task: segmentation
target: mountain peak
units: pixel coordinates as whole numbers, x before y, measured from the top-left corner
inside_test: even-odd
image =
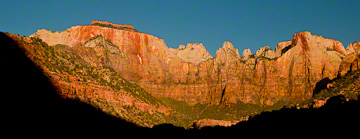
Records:
[[[212,58],[213,58],[206,49],[204,45],[201,43],[188,43],[185,48],[184,45],[180,45],[178,50],[177,51],[176,55],[183,60],[187,62],[198,64],[202,62],[206,61]]]
[[[224,45],[220,48],[219,49],[216,53],[216,57],[220,57],[218,56],[223,57],[225,55],[229,55],[233,56],[237,58],[240,58],[240,55],[238,49],[236,49],[230,41],[226,41],[222,44]]]
[[[225,49],[235,49],[233,45],[230,41],[225,41],[223,44],[222,48]]]
[[[331,38],[325,38],[319,35],[314,35],[307,31],[305,31],[303,32],[295,33],[293,36],[291,47],[291,48],[297,45],[302,46],[305,50],[309,50],[312,48],[314,49],[315,48],[317,49],[319,47],[323,49],[336,51],[343,55],[346,55],[346,52],[344,47],[342,43],[341,42]],[[316,46],[317,47],[310,47],[312,46]]]

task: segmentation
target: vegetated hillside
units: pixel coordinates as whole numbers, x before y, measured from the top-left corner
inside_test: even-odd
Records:
[[[116,133],[132,133],[132,129],[141,130],[134,124],[105,113],[100,109],[78,99],[73,99],[61,97],[58,90],[58,86],[54,86],[53,81],[46,76],[43,69],[37,64],[33,62],[35,60],[28,57],[27,51],[14,40],[16,36],[11,34],[7,34],[0,32],[0,43],[1,48],[0,61],[1,67],[0,69],[2,94],[4,99],[3,104],[7,106],[2,109],[4,118],[7,122],[2,125],[6,126],[8,131],[15,131],[24,133],[28,135],[44,135],[43,133],[50,133],[54,135],[63,134],[61,135],[67,134],[71,135],[78,134],[83,136],[84,131],[94,133],[102,133],[101,131],[111,132],[111,128],[117,131]]]
[[[75,46],[79,49],[73,49],[63,45],[49,46],[40,39],[36,38],[30,38],[22,37],[10,34],[6,34],[12,37],[25,52],[28,57],[36,63],[46,76],[51,79],[52,83],[57,89],[60,95],[66,98],[78,99],[99,108],[104,111],[112,115],[119,117],[137,124],[141,126],[151,126],[162,123],[167,122],[166,115],[171,114],[171,109],[169,109],[156,99],[140,87],[123,79],[120,74],[108,67],[102,66],[93,66],[82,58],[80,50],[88,55],[95,52],[95,50],[91,48],[86,49],[82,46]],[[100,49],[104,47],[99,45]]]
[[[313,107],[314,108],[318,108],[322,106],[331,98],[337,96],[341,96],[340,99],[344,99],[341,101],[350,101],[350,100],[354,101],[358,101],[358,98],[360,94],[360,69],[351,72],[349,72],[344,76],[339,76],[339,77],[332,80],[325,79],[322,81],[327,82],[323,86],[319,85],[320,90],[319,88],[318,92],[315,92],[313,97],[310,99],[299,104],[298,107],[305,108]]]

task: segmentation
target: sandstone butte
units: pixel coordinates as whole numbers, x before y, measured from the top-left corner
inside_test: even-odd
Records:
[[[29,36],[40,38],[50,46],[62,44],[75,49],[76,46],[94,47],[100,41],[96,37],[109,41],[119,48],[121,52],[105,55],[99,50],[97,54],[97,60],[87,60],[94,66],[107,66],[112,68],[127,80],[138,85],[157,98],[170,98],[185,102],[189,105],[202,104],[214,105],[236,103],[267,105],[272,105],[279,101],[293,100],[302,101],[311,98],[315,87],[318,82],[325,78],[333,79],[350,71],[358,69],[360,65],[359,60],[360,42],[354,42],[345,49],[342,43],[336,40],[314,35],[307,31],[294,34],[291,40],[278,43],[274,51],[268,47],[264,47],[252,54],[250,49],[245,49],[241,57],[239,51],[228,41],[224,42],[223,46],[217,50],[215,59],[211,56],[202,44],[197,43],[193,44],[181,45],[176,49],[167,47],[164,40],[149,34],[138,32],[91,25],[74,26],[64,31],[56,32],[41,29]],[[114,26],[134,27],[129,25],[117,25],[112,23],[100,21],[93,21],[92,23],[110,24]]]

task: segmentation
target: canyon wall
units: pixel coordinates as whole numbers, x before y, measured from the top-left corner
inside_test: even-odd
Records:
[[[313,94],[316,83],[325,78],[332,79],[355,68],[354,60],[358,57],[359,42],[349,45],[346,50],[340,41],[313,35],[309,32],[300,32],[293,35],[292,40],[279,43],[273,52],[268,46],[260,49],[254,54],[248,49],[243,52],[241,57],[239,51],[229,42],[224,42],[223,46],[217,50],[215,58],[211,56],[202,44],[193,44],[181,45],[176,49],[167,47],[164,40],[149,34],[132,31],[92,25],[83,26],[75,26],[60,32],[54,32],[42,29],[30,36],[39,38],[50,45],[62,44],[77,50],[83,58],[94,66],[105,66],[110,67],[120,74],[127,80],[140,86],[155,97],[166,97],[186,102],[190,105],[200,103],[204,104],[225,105],[229,103],[247,103],[265,105],[272,105],[280,101],[301,101],[310,98]],[[348,64],[342,60],[347,58]],[[349,55],[354,55],[352,59]],[[344,64],[344,68],[339,67]]]

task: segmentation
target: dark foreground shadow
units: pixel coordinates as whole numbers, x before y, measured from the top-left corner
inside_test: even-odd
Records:
[[[1,90],[2,100],[5,104],[3,106],[2,113],[5,126],[8,130],[17,131],[17,133],[32,132],[32,134],[47,134],[51,133],[56,134],[85,134],[89,135],[96,134],[101,134],[122,136],[129,135],[143,136],[152,135],[167,135],[171,136],[182,135],[241,135],[240,133],[256,132],[263,131],[285,131],[310,130],[339,129],[359,129],[359,101],[346,101],[343,96],[331,97],[324,106],[318,109],[304,109],[284,108],[280,110],[271,112],[264,112],[251,118],[246,122],[241,122],[231,127],[205,127],[200,130],[194,129],[185,130],[184,128],[178,127],[168,124],[158,125],[152,128],[144,128],[107,114],[100,110],[78,100],[70,99],[64,99],[58,95],[56,89],[42,72],[30,59],[26,57],[23,50],[9,37],[0,32],[0,56],[1,60],[0,67]]]
[[[1,93],[3,102],[7,102],[1,115],[5,115],[6,123],[9,123],[8,127],[12,130],[17,131],[28,131],[37,133],[70,133],[68,134],[81,133],[84,131],[95,133],[101,131],[111,132],[109,131],[116,131],[116,133],[130,133],[134,131],[147,131],[148,129],[139,127],[136,125],[107,114],[100,110],[78,100],[70,99],[65,99],[58,95],[56,89],[49,80],[37,66],[27,57],[22,49],[9,37],[5,34],[0,32],[0,55],[1,61],[0,65]]]
[[[305,109],[287,108],[282,108],[282,109],[270,112],[264,112],[251,118],[249,121],[245,122],[238,123],[235,127],[239,127],[251,129],[273,130],[292,131],[302,131],[304,130],[313,131],[326,130],[324,131],[340,130],[340,131],[349,129],[353,130],[355,129],[359,129],[360,120],[359,118],[360,114],[359,112],[360,108],[359,97],[357,101],[353,100],[347,101],[344,96],[341,95],[330,98],[324,106],[318,109],[312,108]]]
[[[320,93],[321,90],[326,89],[328,84],[331,83],[332,79],[331,81],[328,77],[326,78],[325,78],[316,83],[316,85],[313,91],[313,96],[319,93]]]
[[[278,135],[286,133],[297,133],[296,136],[301,135],[340,135],[351,133],[357,133],[360,129],[360,104],[359,97],[357,101],[353,100],[346,101],[344,96],[340,95],[328,99],[327,103],[324,106],[317,109],[313,108],[304,109],[290,108],[284,108],[270,112],[263,112],[250,118],[248,121],[240,122],[237,124],[230,127],[222,127],[218,126],[212,127],[204,127],[199,130],[193,129],[186,130],[184,131],[171,125],[161,125],[157,127],[164,129],[158,131],[170,130],[169,135],[174,133],[190,135],[225,136],[259,135],[266,136],[265,132]]]

